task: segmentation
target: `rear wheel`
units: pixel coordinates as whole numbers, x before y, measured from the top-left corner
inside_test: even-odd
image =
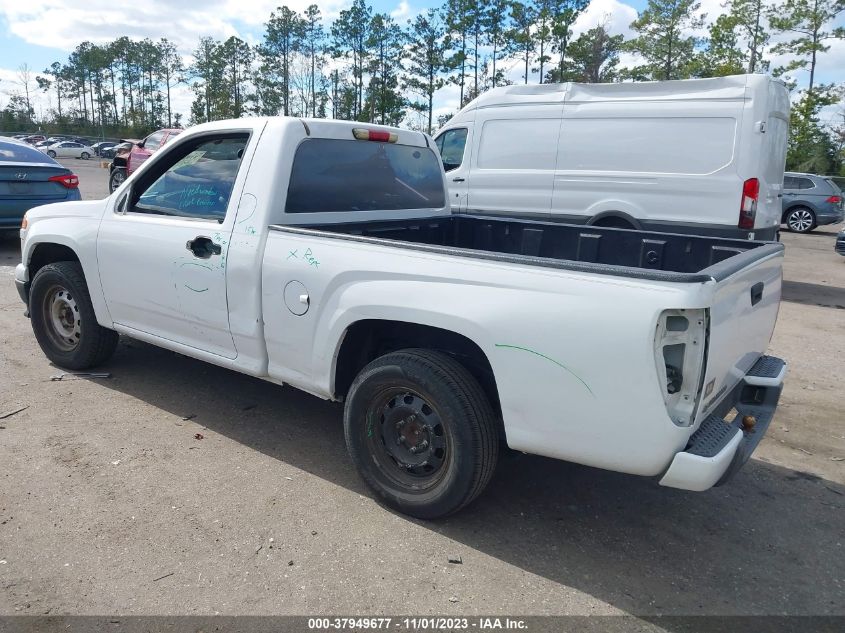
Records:
[[[81,157],[83,160],[87,160],[90,158],[90,154],[87,152],[82,152]]]
[[[85,369],[101,363],[111,356],[118,342],[118,333],[98,325],[81,266],[76,262],[66,261],[46,265],[38,271],[32,282],[29,305],[33,330],[40,347],[48,358],[57,365],[74,370]]]
[[[786,223],[790,231],[801,233],[807,233],[816,227],[816,220],[812,211],[804,207],[798,207],[789,211],[786,217]]]
[[[126,172],[124,168],[117,168],[112,171],[109,181],[109,187],[110,193],[112,193],[121,186],[126,179]]]
[[[384,503],[400,512],[423,519],[433,519],[456,512],[471,502],[487,485],[495,468],[498,448],[495,414],[487,397],[474,377],[459,363],[445,354],[422,349],[407,349],[382,356],[365,367],[355,380],[346,399],[344,422],[347,448],[360,475]]]

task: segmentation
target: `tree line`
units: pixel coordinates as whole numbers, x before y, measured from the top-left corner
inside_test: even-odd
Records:
[[[29,129],[38,125],[98,135],[141,136],[157,128],[251,115],[284,115],[337,118],[411,127],[431,132],[448,117],[435,117],[434,94],[446,85],[454,86],[461,106],[488,88],[514,83],[575,81],[587,83],[713,77],[748,72],[768,72],[781,77],[794,89],[799,78],[803,87],[794,103],[789,148],[789,168],[828,173],[841,171],[845,146],[845,112],[839,125],[825,125],[818,116],[822,108],[843,101],[843,86],[818,83],[818,68],[834,39],[845,39],[845,28],[834,25],[845,9],[845,0],[727,0],[722,13],[709,20],[697,0],[651,0],[631,24],[632,38],[611,34],[606,20],[575,38],[573,28],[590,0],[450,0],[401,24],[390,15],[375,12],[366,0],[355,0],[329,24],[315,3],[300,13],[282,5],[272,12],[256,46],[234,36],[221,40],[201,36],[191,56],[183,56],[172,41],[121,37],[107,44],[80,43],[64,62],[57,61],[38,73],[24,65],[0,119],[2,129]],[[182,84],[194,93],[188,121],[173,108],[173,90]],[[36,117],[33,101],[39,91],[49,103],[48,110]],[[772,67],[771,58],[789,57],[790,63]],[[638,62],[622,66],[621,57],[626,54]]]

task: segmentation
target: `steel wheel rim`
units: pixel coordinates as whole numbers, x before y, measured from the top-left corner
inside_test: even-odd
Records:
[[[789,223],[790,228],[798,232],[805,232],[811,228],[812,224],[812,216],[809,211],[803,210],[795,211],[790,214]]]
[[[422,493],[437,485],[443,478],[448,470],[447,466],[452,457],[451,443],[446,425],[437,411],[424,396],[413,390],[399,387],[393,387],[384,390],[375,397],[367,410],[366,421],[366,440],[370,451],[381,473],[392,483],[412,492]]]
[[[45,329],[53,345],[63,352],[70,352],[78,347],[81,337],[81,318],[78,305],[74,297],[66,288],[57,285],[50,288],[46,294],[42,303],[42,314],[45,325]]]

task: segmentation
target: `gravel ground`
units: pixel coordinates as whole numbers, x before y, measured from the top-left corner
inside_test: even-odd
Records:
[[[843,530],[845,496],[845,416],[841,391],[845,353],[845,258],[833,254],[833,228],[804,236],[788,235],[784,300],[771,349],[790,362],[791,370],[776,419],[754,457],[730,485],[700,494],[664,489],[653,481],[530,456],[506,455],[487,493],[465,511],[440,523],[410,520],[379,507],[369,496],[345,455],[340,406],[127,339],[104,369],[114,376],[107,380],[49,381],[59,370],[49,365],[37,346],[13,286],[12,267],[20,259],[16,235],[0,241],[0,415],[27,406],[0,423],[0,614],[621,614],[845,614]],[[67,161],[78,173],[85,198],[104,197],[107,173],[94,162]]]

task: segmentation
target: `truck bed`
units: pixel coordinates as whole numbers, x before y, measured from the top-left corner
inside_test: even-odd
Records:
[[[783,246],[777,243],[653,232],[475,215],[453,215],[428,218],[346,223],[298,227],[274,225],[273,230],[330,236],[370,243],[454,255],[515,263],[663,281],[698,283],[725,278],[755,261],[783,250]]]

